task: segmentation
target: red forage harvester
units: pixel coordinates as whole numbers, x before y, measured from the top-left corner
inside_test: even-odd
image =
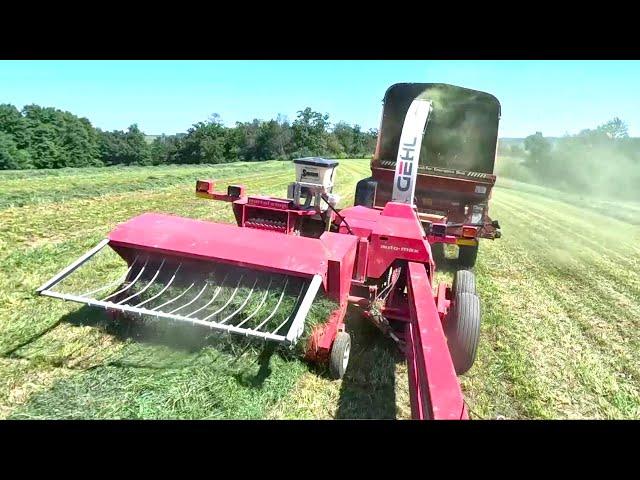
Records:
[[[416,419],[468,419],[468,415],[457,376],[470,368],[476,356],[480,322],[480,308],[472,272],[464,270],[456,273],[453,286],[433,283],[435,268],[431,246],[438,243],[456,243],[457,236],[447,233],[447,222],[426,222],[416,206],[415,195],[422,140],[429,131],[429,116],[438,116],[439,100],[422,94],[407,99],[401,113],[404,120],[398,134],[393,182],[380,188],[387,200],[382,206],[372,198],[358,201],[356,206],[337,209],[338,197],[333,191],[338,162],[315,157],[294,160],[297,180],[289,185],[287,199],[248,194],[242,185],[230,185],[225,192],[216,192],[214,180],[196,181],[197,196],[231,203],[237,226],[156,213],[145,213],[117,226],[101,243],[40,287],[40,294],[102,308],[119,313],[192,324],[212,330],[290,346],[297,343],[305,330],[305,319],[317,295],[322,294],[335,302],[335,309],[305,337],[306,359],[327,364],[333,377],[342,378],[349,362],[351,342],[344,320],[350,303],[399,344],[407,359],[412,415]],[[108,245],[128,264],[125,274],[104,285],[79,292],[58,288],[75,271]]]

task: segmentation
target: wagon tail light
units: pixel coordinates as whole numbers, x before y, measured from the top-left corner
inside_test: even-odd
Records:
[[[468,227],[466,226],[462,228],[462,236],[465,238],[475,238],[477,234],[477,227]]]

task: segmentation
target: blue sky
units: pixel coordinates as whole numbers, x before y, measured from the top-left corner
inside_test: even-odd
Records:
[[[640,137],[640,61],[293,61],[0,61],[0,103],[10,103],[20,107],[32,103],[59,108],[88,118],[94,126],[107,130],[124,129],[134,122],[147,134],[184,132],[194,123],[205,120],[213,113],[219,113],[226,125],[255,118],[270,119],[281,113],[293,121],[297,111],[307,106],[330,115],[330,122],[345,121],[367,128],[378,128],[382,98],[387,87],[396,82],[444,82],[493,93],[502,103],[501,137],[521,137],[540,130],[547,136],[558,136],[593,127],[619,115],[627,124],[631,135]]]

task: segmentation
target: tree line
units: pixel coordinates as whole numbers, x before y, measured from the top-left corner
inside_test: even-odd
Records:
[[[89,120],[55,108],[29,105],[20,110],[11,104],[0,104],[0,169],[56,168],[94,166],[184,164],[213,164],[240,161],[285,160],[307,156],[324,156],[334,158],[360,158],[372,155],[375,148],[377,132],[374,128],[364,132],[360,126],[341,122],[330,124],[329,115],[316,112],[308,107],[298,112],[293,122],[282,116],[267,121],[255,119],[250,122],[237,122],[234,127],[225,127],[218,114],[214,114],[206,121],[196,123],[184,134],[158,136],[150,143],[146,141],[145,135],[135,123],[125,131],[106,131],[93,127]]]
[[[616,199],[640,200],[640,138],[629,137],[627,124],[617,117],[593,129],[585,129],[574,135],[566,135],[551,141],[540,132],[527,136],[522,145],[504,145],[499,148],[499,156],[515,159],[518,163],[508,163],[501,173],[516,179],[546,185],[568,191],[606,196]]]

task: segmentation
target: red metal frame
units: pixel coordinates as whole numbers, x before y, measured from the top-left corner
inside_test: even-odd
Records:
[[[305,356],[308,360],[322,363],[328,361],[332,345],[338,332],[345,330],[344,318],[348,304],[348,301],[342,301],[338,309],[332,312],[327,320],[324,324],[317,327],[310,337]]]
[[[440,313],[432,294],[431,285],[424,265],[409,261],[407,272],[408,301],[411,319],[406,325],[405,336],[411,398],[412,417],[418,419],[469,419],[459,384],[447,345],[440,317]]]

